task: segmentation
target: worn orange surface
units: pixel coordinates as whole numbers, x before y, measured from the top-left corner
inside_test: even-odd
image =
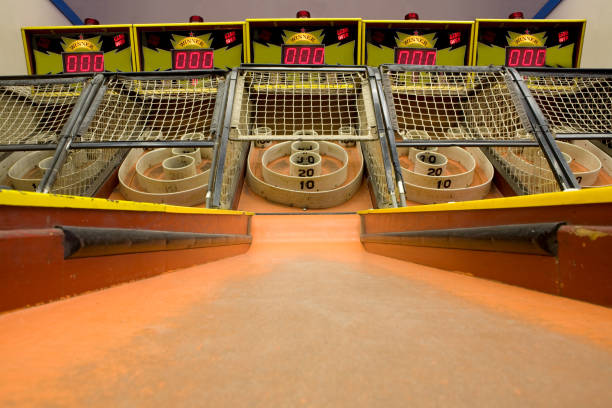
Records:
[[[366,253],[359,242],[359,217],[352,215],[281,215],[252,217],[253,246],[246,254],[50,304],[0,315],[0,406],[170,406],[421,406],[612,406],[612,310],[606,308]]]

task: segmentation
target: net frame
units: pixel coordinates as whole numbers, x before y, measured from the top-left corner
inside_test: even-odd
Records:
[[[381,91],[384,95],[384,109],[387,132],[395,166],[396,178],[403,181],[396,147],[460,146],[478,146],[517,194],[559,191],[571,187],[575,187],[576,183],[567,182],[563,164],[559,163],[560,153],[548,134],[540,130],[543,126],[532,106],[527,101],[530,95],[513,70],[502,67],[471,67],[413,66],[391,64],[380,66]],[[410,110],[421,108],[414,104],[408,109],[401,106],[403,101],[411,101],[410,96],[402,98],[401,92],[413,94],[412,101],[425,101],[426,115],[418,111],[416,121]],[[412,127],[403,135],[402,140],[397,140],[404,120],[410,116]],[[535,155],[545,158],[544,162],[539,161],[537,166],[530,166],[530,161]],[[449,108],[445,105],[449,103],[458,103],[461,109]],[[493,128],[486,131],[481,130],[483,126]],[[525,164],[517,167],[517,160]],[[426,138],[422,131],[429,131]],[[515,162],[507,160],[511,156]],[[457,131],[448,131],[451,127]],[[501,132],[501,137],[494,136]]]
[[[39,76],[24,76],[0,77],[0,151],[55,150],[62,137],[68,136],[72,127],[78,120],[79,115],[89,91],[92,76],[72,75],[53,76],[48,74]]]
[[[368,168],[368,173],[374,176],[371,180],[378,207],[397,207],[394,176],[391,169],[389,149],[386,140],[376,81],[373,75],[374,70],[361,66],[329,66],[295,67],[272,65],[243,65],[231,72],[228,81],[228,96],[220,140],[213,165],[216,170],[211,183],[212,194],[208,203],[211,208],[232,208],[229,204],[235,202],[238,188],[237,177],[243,176],[249,144],[253,141],[266,140],[280,141],[297,140],[360,141],[365,164]],[[283,132],[278,132],[279,127],[272,126],[272,135],[264,137],[252,131],[256,128],[271,124],[271,122],[259,123],[251,118],[261,118],[249,106],[250,100],[248,91],[245,96],[245,79],[248,75],[281,79],[281,83],[272,87],[285,97],[288,90],[292,91],[297,90],[301,97],[311,96],[319,102],[329,89],[338,90],[337,87],[320,87],[321,79],[328,75],[337,80],[341,78],[361,78],[360,87],[366,96],[361,99],[364,104],[363,108],[351,108],[356,115],[355,122],[347,123],[329,120],[325,131],[317,135],[294,135],[292,126],[290,132],[283,126]],[[364,129],[357,127],[354,135],[350,137],[329,131],[334,125],[338,127],[354,125],[360,121],[366,124]],[[314,86],[303,86],[304,78],[320,81]],[[241,162],[231,161],[228,156],[240,158]],[[287,86],[289,81],[297,79],[292,86]],[[359,103],[357,98],[352,98],[355,104]],[[223,162],[223,166],[215,165]],[[266,85],[266,91],[271,88]]]
[[[100,88],[79,128],[72,148],[162,147],[212,147],[218,131],[219,117],[225,96],[225,71],[221,70],[199,71],[105,74],[105,82]]]
[[[518,70],[541,112],[550,132],[558,139],[593,139],[605,140],[612,138],[612,69],[582,69],[518,68]]]
[[[57,154],[57,178],[42,187],[43,191],[90,195],[94,194],[116,167],[120,165],[129,148],[136,147],[212,147],[215,143],[219,113],[223,111],[218,105],[225,97],[225,71],[210,70],[193,72],[133,73],[118,74],[108,73],[100,75],[102,80],[85,111],[64,156]],[[86,154],[91,159],[79,172],[70,162],[70,158]],[[174,127],[172,113],[177,113],[186,119],[187,125]],[[154,128],[158,119],[162,122],[157,125],[162,131],[165,126],[171,129],[169,137],[164,137]],[[117,138],[111,124],[120,126],[125,132]],[[138,138],[143,132],[149,132],[150,137]],[[113,116],[113,112],[124,112],[130,110],[127,115],[121,114]],[[154,123],[150,129],[145,128],[147,123]],[[110,109],[110,114],[104,115],[105,109]]]

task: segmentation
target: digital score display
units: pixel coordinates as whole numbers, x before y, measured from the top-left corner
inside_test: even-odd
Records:
[[[474,23],[467,21],[432,21],[410,20],[366,20],[364,25],[365,29],[363,54],[364,58],[363,62],[367,65],[376,67],[382,64],[427,65],[431,66],[436,65],[465,66],[471,64],[472,52],[472,42]]]
[[[230,70],[241,65],[245,60],[245,50],[243,46],[244,30],[244,23],[234,22],[209,22],[205,23],[148,24],[134,25],[134,31],[137,71],[158,71],[210,70],[215,69]]]
[[[63,73],[87,73],[104,72],[104,52],[80,52],[78,53],[62,53],[63,69]]]
[[[545,67],[546,55],[547,50],[546,47],[506,47],[506,54],[505,65],[511,67]]]
[[[132,46],[132,25],[81,25],[79,26],[41,27],[24,27],[22,30],[28,73],[36,75],[73,74],[110,72],[134,72]]]
[[[437,50],[434,48],[395,48],[395,57],[394,59],[396,64],[415,65],[436,65]]]
[[[473,57],[473,63],[478,66],[499,65],[520,68],[548,67],[575,68],[579,67],[584,32],[586,20],[510,19],[477,19],[476,24],[476,38]]]
[[[201,70],[212,69],[214,66],[214,49],[187,49],[185,50],[171,50],[172,56],[172,70]]]
[[[289,66],[322,65],[358,65],[361,61],[360,55],[361,47],[361,20],[350,18],[326,19],[304,18],[294,19],[246,19],[246,28],[249,34],[249,49],[247,53],[248,62],[258,64],[280,64]]]
[[[325,45],[286,45],[282,44],[281,59],[282,64],[291,65],[321,65],[325,64]]]

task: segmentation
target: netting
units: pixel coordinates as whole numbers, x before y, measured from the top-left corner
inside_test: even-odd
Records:
[[[220,208],[227,209],[231,209],[237,189],[244,164],[247,157],[248,143],[244,142],[233,141],[229,140],[227,147],[225,161],[223,165],[224,169],[221,188],[220,203]]]
[[[535,72],[524,72],[522,74],[530,91],[541,109],[549,124],[553,134],[612,134],[612,74],[600,74],[560,73],[550,74]]]
[[[0,84],[0,145],[35,144],[50,144],[57,143],[59,136],[71,113],[75,103],[81,94],[84,84],[83,82],[68,83],[46,83],[30,85],[4,85]]]
[[[236,140],[373,140],[376,136],[376,127],[369,83],[364,72],[323,72],[243,71],[238,79],[232,116],[232,131],[230,138]],[[254,129],[265,127],[271,130],[263,139]],[[340,134],[340,128],[354,128],[354,133],[349,137]]]
[[[59,174],[50,191],[57,194],[65,194],[83,196],[92,196],[104,181],[113,169],[118,166],[125,152],[124,150],[116,149],[79,149],[70,151],[66,162],[61,168]]]
[[[124,77],[112,77],[108,80],[103,98],[96,110],[86,130],[77,141],[82,142],[138,141],[178,141],[182,140],[199,141],[212,140],[212,126],[218,89],[224,79],[222,75],[209,74],[188,79],[131,79]]]
[[[505,71],[499,70],[470,72],[436,71],[409,71],[410,67],[400,70],[394,70],[386,66],[383,70],[383,85],[392,120],[392,125],[398,140],[490,141],[525,141],[530,142],[535,140],[524,108],[511,88],[510,81]]]
[[[517,194],[534,194],[560,191],[559,185],[542,151],[539,147],[498,147],[496,146],[483,148],[498,170],[507,175],[506,179],[511,185]]]
[[[364,158],[366,162],[366,166],[368,170],[368,177],[373,188],[377,203],[378,208],[389,208],[394,206],[394,198],[389,190],[387,183],[387,178],[385,170],[381,144],[377,142],[365,141],[367,142],[362,142]],[[391,185],[395,186],[396,184],[395,178],[392,175]]]

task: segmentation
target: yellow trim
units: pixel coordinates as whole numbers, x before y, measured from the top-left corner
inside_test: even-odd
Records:
[[[356,65],[361,64],[362,58],[362,49],[363,45],[364,44],[360,43],[361,38],[362,26],[363,26],[362,21],[360,21],[357,26],[358,30],[357,37],[356,41],[357,41],[356,45],[357,51],[357,57],[355,63]]]
[[[232,25],[237,25],[244,26],[246,22],[242,21],[234,21],[230,22],[220,22],[186,23],[166,23],[144,24],[134,24],[133,26],[135,29],[143,27],[205,27],[209,26]]]
[[[248,24],[250,22],[301,22],[306,21],[313,22],[328,22],[341,21],[345,22],[352,21],[359,22],[364,21],[360,18],[309,18],[305,19],[301,18],[296,18],[274,19],[267,19],[247,19],[244,21]]]
[[[361,36],[361,58],[359,62],[359,64],[364,65],[366,65],[365,57],[366,51],[366,38],[365,31],[366,33],[365,26],[365,21],[362,21],[361,25],[362,29]]]
[[[474,21],[478,24],[480,22],[506,22],[519,23],[523,22],[530,23],[565,23],[569,22],[576,23],[580,22],[584,23],[587,21],[584,19],[477,19]]]
[[[248,22],[245,22],[245,32],[246,36],[244,37],[245,39],[245,47],[244,45],[246,55],[245,59],[245,63],[251,63],[251,48],[250,31]]]
[[[582,29],[579,47],[578,51],[578,55],[576,68],[580,68],[581,64],[581,60],[583,47],[585,34],[586,28],[586,19],[582,25]]]
[[[470,49],[470,55],[468,63],[469,66],[474,66],[475,64],[475,50],[477,47],[475,41],[476,37],[476,33],[478,29],[476,24],[474,23],[473,22],[471,30]]]
[[[24,27],[21,29],[26,30],[59,30],[82,31],[96,31],[96,29],[105,28],[130,28],[133,26],[130,24],[112,24],[108,25],[87,25],[55,26],[42,26]]]
[[[474,21],[470,21],[464,20],[460,21],[442,20],[362,20],[366,26],[368,23],[383,24],[409,24],[407,25],[414,24],[438,24],[442,25],[447,24],[459,24],[468,25],[466,24],[474,25]]]
[[[438,204],[413,206],[409,207],[359,211],[358,214],[404,213],[416,213],[425,212],[479,210],[537,207],[590,204],[608,203],[612,204],[612,187],[602,187],[600,188],[592,188],[574,191],[559,192],[502,198]]]
[[[28,46],[27,45],[27,38],[26,33],[24,28],[21,29],[22,34],[22,38],[25,56],[26,60],[26,64],[28,73],[28,75],[32,75],[33,74],[32,70],[31,63]]]
[[[158,212],[182,214],[204,214],[227,215],[254,215],[250,212],[226,210],[185,207],[162,204],[146,203],[128,201],[114,200],[65,195],[46,194],[31,192],[8,190],[0,190],[0,206],[42,207],[57,208],[66,208],[96,210],[131,211],[150,212]]]
[[[131,50],[132,66],[132,72],[137,72],[139,71],[137,65],[138,65],[136,59],[136,49],[134,41],[135,34],[134,36],[135,29],[134,31],[133,25],[130,29],[130,46]]]

